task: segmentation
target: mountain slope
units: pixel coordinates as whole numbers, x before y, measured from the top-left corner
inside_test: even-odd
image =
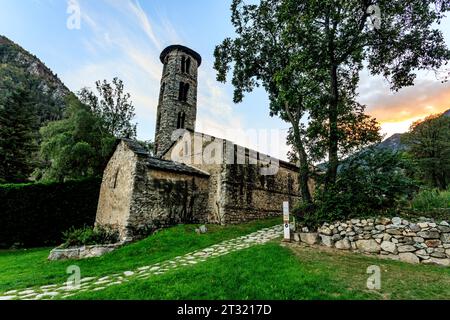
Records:
[[[406,147],[401,141],[401,136],[402,138],[403,134],[397,133],[386,139],[379,144],[378,144],[377,148],[380,149],[386,149],[394,151],[403,151],[407,148]],[[450,117],[450,109],[448,109],[448,110],[442,113],[441,117]]]
[[[0,35],[0,103],[10,92],[15,90],[19,86],[23,87],[29,91],[32,97],[41,124],[48,121],[60,119],[65,106],[65,99],[71,92],[54,73],[39,59],[12,41],[5,37]]]

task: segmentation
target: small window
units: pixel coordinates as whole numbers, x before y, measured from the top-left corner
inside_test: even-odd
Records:
[[[185,64],[185,72],[188,74],[190,74],[191,60],[190,58],[187,58]]]
[[[178,113],[177,122],[177,129],[184,129],[185,127],[185,114],[184,112],[180,112]]]
[[[116,189],[117,185],[118,177],[120,169],[116,169],[118,170],[116,171],[113,178],[112,189]]]
[[[179,89],[179,93],[178,100],[183,102],[187,102],[188,98],[188,94],[189,92],[190,86],[188,83],[180,82]]]
[[[178,99],[179,101],[183,101],[184,91],[184,83],[182,82],[180,82],[179,87],[179,94]]]
[[[186,72],[186,58],[183,56],[181,60],[181,72],[184,73]]]
[[[187,102],[188,98],[189,88],[190,90],[190,86],[187,82],[185,85],[184,83],[183,99],[184,102]]]

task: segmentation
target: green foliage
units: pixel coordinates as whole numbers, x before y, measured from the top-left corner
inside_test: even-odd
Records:
[[[105,132],[102,121],[94,114],[74,96],[70,96],[67,103],[68,107],[66,119],[49,123],[47,126],[41,129],[41,133],[42,139],[40,151],[42,160],[42,164],[40,168],[36,170],[35,175],[39,180],[48,181],[61,181],[91,177],[101,176],[105,166],[112,152],[116,139],[111,135]]]
[[[396,213],[400,206],[404,206],[407,199],[411,197],[417,187],[416,183],[405,175],[404,170],[410,163],[400,154],[386,150],[368,149],[348,159],[341,164],[336,184],[331,189],[325,190],[322,183],[317,189],[313,208],[307,211],[301,204],[294,212],[301,216],[300,221],[313,228],[325,222],[341,220],[350,218],[380,215],[391,215]]]
[[[37,150],[36,136],[34,130],[38,121],[35,113],[29,93],[26,90],[17,88],[16,91],[9,93],[0,100],[0,183],[14,183],[27,182],[34,167],[35,154]]]
[[[116,77],[113,79],[112,84],[108,83],[105,79],[103,82],[97,81],[96,86],[98,96],[87,88],[83,88],[78,94],[81,101],[90,107],[91,111],[102,121],[102,124],[108,134],[115,136],[117,138],[136,138],[136,125],[131,122],[135,116],[134,109],[129,93],[124,93],[124,86],[122,81]]]
[[[436,115],[428,117],[424,121],[419,121],[413,124],[408,132],[402,136],[402,142],[406,144],[408,148],[408,152],[414,161],[415,165],[413,174],[432,187],[444,190],[450,185],[450,117]]]
[[[60,244],[62,233],[72,227],[78,228],[84,225],[93,225],[96,213],[101,181],[97,178],[88,180],[59,183],[14,184],[0,185],[0,247],[5,248],[15,245],[30,247]]]
[[[244,0],[233,0],[231,7],[231,20],[237,35],[235,39],[227,38],[215,49],[215,65],[218,81],[224,81],[233,65],[234,102],[240,102],[246,93],[261,85],[267,90],[271,103],[271,114],[279,116],[292,124],[292,141],[304,173],[309,168],[305,145],[310,141],[310,150],[315,158],[328,158],[327,186],[335,184],[340,157],[356,148],[378,140],[377,124],[359,111],[364,108],[357,103],[359,76],[365,61],[371,75],[381,75],[389,80],[393,91],[413,84],[418,69],[437,69],[450,59],[450,52],[445,43],[442,32],[435,27],[450,8],[446,0],[420,0],[402,1],[380,0],[375,1],[337,0],[262,0],[255,4],[246,4]],[[372,5],[377,5],[382,15],[380,25],[373,29],[366,23],[373,11]],[[302,127],[300,121],[305,114],[309,115],[309,128]],[[303,188],[306,176],[301,176]]]
[[[75,246],[88,245],[113,244],[119,242],[119,232],[111,230],[107,228],[97,227],[84,226],[83,228],[78,228],[73,227],[63,233],[63,240],[64,242],[62,246],[63,248],[67,248]]]
[[[403,214],[409,216],[420,217],[424,216],[426,217],[430,217],[437,220],[450,220],[450,190],[429,189],[425,189],[417,193],[410,203],[410,207],[403,210]]]

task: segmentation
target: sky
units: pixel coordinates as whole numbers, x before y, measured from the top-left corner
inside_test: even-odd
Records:
[[[202,56],[203,62],[199,70],[197,131],[228,139],[285,160],[289,147],[284,143],[289,125],[277,118],[269,116],[269,104],[266,92],[260,88],[247,95],[241,104],[233,104],[233,86],[228,82],[224,84],[217,82],[213,67],[215,46],[221,43],[223,39],[235,35],[230,20],[230,0],[45,0],[0,0],[0,32],[38,57],[59,76],[69,89],[75,92],[84,87],[94,87],[95,81],[117,77],[124,81],[126,91],[130,93],[136,109],[136,121],[138,125],[138,138],[142,140],[153,140],[162,67],[159,57],[161,51],[168,45],[181,44],[192,48]],[[386,136],[407,131],[412,122],[433,113],[440,113],[450,108],[450,83],[442,83],[433,72],[419,72],[415,86],[402,89],[396,93],[390,92],[388,83],[382,77],[373,77],[363,70],[359,90],[359,101],[367,106],[367,113],[377,118]],[[450,46],[450,18],[446,18],[439,27],[443,31],[446,42]],[[80,8],[81,19],[79,25],[73,15]]]

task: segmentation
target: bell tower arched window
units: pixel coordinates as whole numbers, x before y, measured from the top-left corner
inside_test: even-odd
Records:
[[[178,100],[183,102],[187,102],[189,90],[190,89],[190,85],[188,83],[180,82],[179,89],[179,93]]]
[[[185,114],[184,112],[180,112],[178,113],[177,124],[177,129],[184,129],[185,127]]]
[[[181,60],[181,72],[184,73],[186,72],[186,57],[183,56]]]
[[[191,63],[191,59],[189,58],[187,58],[185,64],[185,72],[188,74],[190,74]]]

